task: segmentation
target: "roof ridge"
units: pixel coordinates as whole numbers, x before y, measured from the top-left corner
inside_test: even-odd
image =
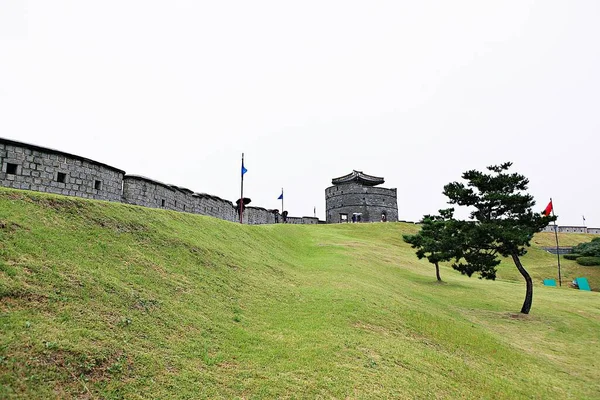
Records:
[[[373,186],[381,184],[385,182],[383,177],[378,177],[371,175],[365,174],[363,171],[353,170],[351,173],[337,178],[332,179],[332,184],[337,185],[352,182],[356,182],[364,184],[362,185]]]

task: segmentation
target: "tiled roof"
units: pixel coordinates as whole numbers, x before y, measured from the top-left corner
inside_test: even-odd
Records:
[[[366,186],[373,186],[385,183],[384,182],[384,178],[380,177],[377,177],[365,174],[361,171],[353,170],[350,174],[340,177],[332,179],[332,184],[337,185],[352,182],[357,182],[362,184]]]

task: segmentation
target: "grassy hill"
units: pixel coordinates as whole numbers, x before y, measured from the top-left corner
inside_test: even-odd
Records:
[[[535,248],[522,260],[536,282],[532,312],[528,317],[518,314],[526,290],[513,264],[502,263],[497,282],[466,278],[446,267],[442,268],[443,285],[435,282],[433,267],[416,259],[412,250],[402,242],[401,235],[418,229],[414,225],[398,223],[379,224],[242,226],[208,217],[124,205],[0,189],[0,398],[162,398],[556,398],[599,398],[600,293],[541,287],[540,279],[556,276],[555,257]],[[600,270],[565,262],[565,276],[587,276],[595,289],[600,287]],[[588,238],[563,234],[563,244]],[[536,243],[545,244],[549,236],[536,236]]]

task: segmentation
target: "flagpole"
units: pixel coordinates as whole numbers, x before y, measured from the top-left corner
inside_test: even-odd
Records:
[[[239,203],[240,210],[240,224],[243,224],[243,209],[244,205],[243,190],[243,183],[244,175],[243,171],[244,165],[244,153],[242,153],[242,161],[241,180],[241,187],[240,204]]]
[[[284,204],[283,187],[282,189],[281,195],[282,207],[281,205],[282,209],[281,211],[283,215],[284,209]]]
[[[558,229],[555,219],[554,223],[554,227],[556,243],[557,254],[558,266],[558,274],[559,286],[562,286],[561,277],[560,257],[559,248],[558,233],[557,229]],[[552,205],[551,212],[552,210],[552,216],[555,217],[553,203],[552,198],[550,198],[550,202]]]

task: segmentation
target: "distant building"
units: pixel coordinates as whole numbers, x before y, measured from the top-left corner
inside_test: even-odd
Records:
[[[326,204],[326,223],[366,222],[398,221],[397,190],[379,187],[375,187],[384,183],[384,178],[368,175],[354,169],[352,173],[332,180],[333,185],[325,190]]]
[[[583,226],[556,226],[557,231],[560,233],[574,233],[595,234],[600,234],[600,228],[590,228]],[[543,230],[543,232],[554,232],[555,226],[553,225],[547,225]]]

